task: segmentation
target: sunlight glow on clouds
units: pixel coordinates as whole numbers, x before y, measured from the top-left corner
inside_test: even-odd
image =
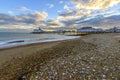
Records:
[[[1,10],[4,10],[0,8],[0,26],[3,26],[1,27],[2,29],[4,25],[7,26],[6,28],[13,25],[14,28],[17,28],[17,26],[25,29],[30,28],[32,28],[26,25],[29,25],[35,27],[32,25],[39,26],[46,28],[55,28],[60,27],[75,28],[83,26],[87,26],[102,27],[110,26],[119,25],[120,21],[119,19],[120,13],[120,0],[57,0],[49,1],[51,0],[47,0],[43,1],[35,1],[31,4],[28,0],[27,5],[26,5],[22,3],[20,7],[20,5],[18,6],[14,6],[18,8],[14,10],[14,9],[9,8],[6,12]],[[110,17],[113,16],[115,17],[109,18],[106,17]],[[115,15],[119,15],[119,16],[117,16]],[[3,4],[2,6],[4,6]]]
[[[120,3],[120,0],[86,0],[88,1],[82,0],[70,0],[71,2],[72,3],[73,3],[76,9],[76,14],[72,15],[68,15],[69,19],[71,17],[69,16],[74,17],[79,17],[83,18],[84,17],[88,17],[94,14],[91,14],[97,10],[101,11],[98,13],[98,14],[103,11],[107,10],[107,9],[116,5],[119,3]],[[63,14],[66,14],[62,16],[61,15],[60,13],[60,17],[63,17],[61,18],[65,17],[65,18],[68,16],[64,16],[70,12],[69,10],[71,9],[69,7],[65,5],[66,6],[64,8],[69,11]]]
[[[93,1],[89,0],[86,2],[83,0],[71,0],[71,2],[73,2],[76,6],[77,9],[83,9],[81,8],[88,9],[105,9],[113,6],[119,3],[120,1],[120,0],[91,0]]]
[[[91,24],[86,23],[85,21],[89,21],[91,19],[97,18],[99,19],[107,17],[115,15],[120,15],[120,12],[115,8],[113,7],[119,4],[120,2],[120,0],[70,0],[72,5],[73,3],[75,8],[76,9],[70,9],[70,7],[65,5],[64,8],[65,9],[66,7],[66,11],[60,14],[59,14],[58,18],[59,20],[63,20],[65,21],[61,21],[67,26],[72,26],[70,27],[76,26],[76,27],[84,25],[82,26],[100,26],[95,24],[99,23],[99,21],[98,19],[98,22],[94,21],[92,23],[90,22]],[[109,23],[110,22],[106,23],[108,25]],[[114,26],[114,22],[113,20],[113,24]],[[101,16],[101,17],[98,16],[102,15]],[[112,8],[114,9],[111,9]],[[77,23],[78,22],[80,23]]]
[[[30,24],[39,25],[41,20],[43,20],[47,18],[48,14],[45,12],[40,12],[36,11],[32,13],[18,15],[14,16],[8,15],[9,14],[0,13],[0,25],[14,25],[12,26],[17,25],[21,25],[22,24],[23,25],[28,24],[29,25]]]
[[[37,24],[41,24],[39,22],[42,20],[46,19],[48,15],[46,12],[40,12],[36,11],[32,14],[35,16],[35,23]]]
[[[47,22],[47,26],[54,27],[61,27],[63,24],[58,20],[51,20]]]

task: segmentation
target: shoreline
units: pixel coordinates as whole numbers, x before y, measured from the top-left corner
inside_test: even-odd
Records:
[[[22,46],[34,44],[37,44],[47,42],[53,42],[57,41],[68,40],[78,38],[82,36],[66,36],[66,37],[58,39],[54,39],[42,40],[38,41],[26,42],[26,41],[21,39],[19,40],[13,40],[4,42],[4,45],[2,46],[0,46],[0,50],[4,49],[17,47]]]
[[[86,79],[88,79],[89,76],[91,76],[90,78],[91,80],[96,79],[120,79],[119,75],[120,67],[119,57],[120,57],[119,51],[120,52],[119,48],[120,44],[120,37],[115,37],[120,35],[119,33],[116,34],[92,34],[88,35],[78,38],[70,40],[66,40],[51,42],[46,42],[37,44],[26,45],[12,48],[3,50],[0,50],[0,61],[4,60],[2,64],[0,66],[0,79],[11,80],[16,80],[25,78],[26,79],[36,79],[34,78],[42,79],[61,79],[59,80],[66,79],[70,79],[68,80],[77,79],[81,80]]]

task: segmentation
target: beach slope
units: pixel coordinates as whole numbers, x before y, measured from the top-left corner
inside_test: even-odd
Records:
[[[6,49],[1,49],[0,52],[0,80],[48,80],[50,79],[53,80],[99,80],[103,79],[110,80],[119,80],[120,78],[120,33],[109,33],[105,34],[92,34],[81,37],[76,39],[70,40],[58,41],[52,42],[48,42],[36,44],[27,45],[23,46]]]

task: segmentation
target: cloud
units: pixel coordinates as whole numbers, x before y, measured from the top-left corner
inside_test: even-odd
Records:
[[[48,23],[48,25],[56,26],[60,26],[62,24],[58,21],[60,20],[50,20],[46,23]]]
[[[35,11],[32,15],[34,16],[36,20],[35,21],[35,22],[37,25],[41,23],[38,23],[42,20],[46,19],[48,15],[46,12],[41,12]]]
[[[54,4],[47,4],[48,9],[49,8],[53,8],[54,6]]]
[[[14,18],[8,14],[0,13],[0,24],[5,24],[14,23]]]
[[[61,20],[61,23],[64,24],[64,27],[71,28],[72,28],[78,25],[78,24],[75,23],[80,19],[68,19],[70,20],[67,19],[65,20]]]
[[[71,20],[67,21],[69,20],[63,21],[62,22],[66,25],[64,26],[68,26],[68,28],[78,28],[88,26],[96,27],[103,28],[111,28],[116,26],[120,28],[119,24],[120,26],[120,15],[115,15],[113,16],[105,17],[101,16],[97,16],[91,19],[77,19]]]
[[[120,0],[69,0],[71,1],[71,5],[69,2],[64,5],[64,10],[58,10],[58,14],[59,13],[56,20],[50,19],[52,20],[46,20],[47,16],[48,18],[48,13],[44,12],[35,11],[31,10],[24,6],[20,8],[19,9],[19,10],[24,11],[29,11],[29,13],[17,15],[13,16],[13,14],[11,17],[12,12],[10,11],[8,12],[9,14],[0,13],[0,25],[16,25],[16,26],[20,24],[21,25],[27,25],[25,24],[34,25],[43,26],[47,28],[67,27],[68,28],[77,28],[85,26],[96,26],[94,27],[100,26],[98,27],[105,26],[112,26],[112,27],[116,24],[117,26],[120,21],[119,18],[116,17],[107,19],[106,17],[109,17],[116,13],[117,12],[110,7],[112,7],[116,5],[120,2]],[[52,8],[55,6],[52,4],[47,4],[46,6],[50,7],[48,8]],[[62,1],[63,0],[59,1],[62,5]],[[63,11],[65,12],[62,12]]]
[[[73,10],[67,10],[66,12],[59,14],[58,19],[73,19],[86,18],[91,15],[89,14],[93,11],[89,10],[81,10],[77,11]]]
[[[30,9],[24,6],[21,7],[17,10],[24,11],[30,11]]]
[[[46,27],[50,28],[63,27],[64,26],[63,23],[62,24],[60,20],[47,20],[45,24],[46,24]]]
[[[64,13],[59,14],[58,19],[62,19],[60,18],[65,19],[69,19],[78,18],[78,16],[75,16],[76,12],[77,11],[73,11],[69,10]]]
[[[64,9],[66,10],[70,10],[70,6],[69,8],[68,5],[64,5]]]
[[[27,14],[23,14],[15,16],[14,15],[14,19],[18,22],[26,23],[39,25],[41,20],[43,20],[47,18],[48,14],[45,12],[41,12],[35,11],[35,12]]]
[[[57,19],[63,20],[61,21],[64,25],[65,23],[65,26],[79,26],[84,23],[81,22],[89,20],[96,17],[97,16],[101,15],[101,16],[105,17],[109,16],[108,17],[113,15],[116,14],[116,10],[115,10],[111,12],[110,8],[118,4],[119,2],[120,4],[120,0],[70,0],[73,5],[74,8],[72,9],[67,5],[64,6],[64,8],[66,11],[62,13],[60,13]],[[79,20],[79,24],[77,23]],[[90,23],[93,24],[95,23]]]
[[[12,11],[8,11],[8,15],[9,13],[10,15],[14,13]]]
[[[57,17],[62,18],[78,18],[76,17],[81,18],[79,17],[84,18],[86,18],[97,14],[98,16],[99,14],[100,13],[100,14],[106,12],[106,10],[110,8],[110,7],[114,7],[113,6],[118,4],[119,2],[120,4],[120,0],[70,0],[72,4],[74,4],[73,8],[74,7],[76,8],[73,10],[76,10],[76,14],[68,15],[69,12],[70,14],[70,9],[71,11],[70,6],[69,8],[66,4],[64,7],[64,9],[67,11],[62,14],[65,14],[61,16],[61,14]],[[98,13],[94,13],[98,11],[99,13]]]
[[[76,7],[75,5],[76,9],[84,9],[82,8],[87,9],[106,9],[115,5],[119,3],[120,3],[120,0],[72,0],[70,1],[76,5]]]
[[[31,13],[25,14],[23,14],[12,16],[9,14],[0,13],[0,25],[13,25],[26,24],[30,25],[31,24],[36,25],[40,25],[42,20],[45,20],[47,18],[48,14],[45,12],[40,12],[36,11]]]

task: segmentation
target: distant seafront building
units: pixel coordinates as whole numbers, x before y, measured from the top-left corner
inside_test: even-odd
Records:
[[[77,32],[95,32],[93,33],[102,32],[104,31],[100,28],[96,28],[88,27],[81,27],[83,28],[77,29]]]
[[[119,33],[120,32],[120,28],[118,27],[111,28],[106,30],[104,30],[100,28],[86,27],[82,27],[82,28],[75,30],[77,29],[63,29],[65,28],[59,29],[59,28],[55,30],[49,31],[50,30],[45,31],[47,30],[43,30],[39,27],[38,29],[34,29],[34,31],[32,33],[38,34],[43,33],[57,33],[68,34],[72,34],[85,33],[104,33],[102,32],[109,33]]]
[[[38,29],[33,29],[35,30],[31,33],[43,33],[44,31],[39,27]]]
[[[106,32],[117,33],[119,33],[120,32],[120,28],[116,27],[112,28],[111,28],[105,31]]]

